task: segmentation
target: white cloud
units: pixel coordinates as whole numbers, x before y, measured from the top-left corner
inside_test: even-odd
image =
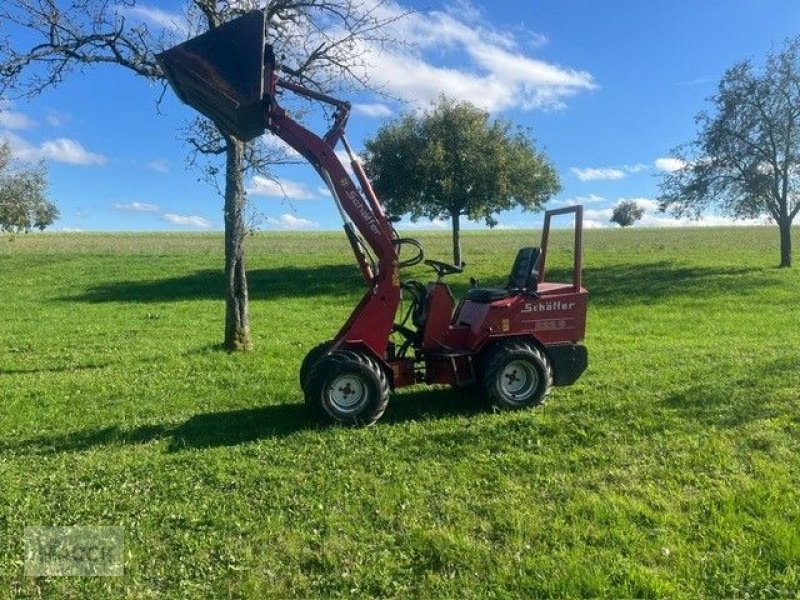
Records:
[[[550,40],[548,36],[544,34],[532,31],[526,31],[525,36],[527,45],[534,48],[539,48],[544,46],[548,44]]]
[[[393,113],[392,109],[388,106],[382,103],[364,103],[366,104],[357,103],[353,105],[353,113],[369,117],[375,118],[390,117]]]
[[[396,225],[396,229],[415,230],[442,230],[450,228],[450,224],[448,220],[440,219],[420,219],[415,222],[405,219]]]
[[[148,23],[153,24],[163,29],[186,36],[190,33],[190,28],[186,17],[180,13],[170,12],[154,7],[139,4],[134,6],[127,6],[122,9],[123,12],[138,18]]]
[[[692,86],[705,84],[714,81],[712,78],[706,77],[701,77],[693,79],[685,80],[677,82],[677,85],[682,86]]]
[[[350,167],[350,161],[351,163],[350,155],[343,149],[338,149],[334,151],[336,155],[345,167]],[[358,159],[358,152],[354,150],[354,154]]]
[[[584,181],[607,180],[616,180],[623,179],[626,175],[624,170],[616,168],[586,168],[582,169],[573,166],[570,170],[579,180]]]
[[[609,221],[613,213],[613,208],[608,208],[604,209],[588,209],[584,211],[584,219],[588,221],[596,221],[605,223]]]
[[[318,227],[318,223],[310,220],[294,216],[287,213],[275,218],[271,217],[267,217],[267,223],[278,227],[285,230],[303,230]]]
[[[128,212],[140,212],[151,213],[160,211],[160,207],[156,204],[135,201],[128,203],[116,203],[113,205],[116,210]]]
[[[598,229],[607,228],[608,224],[604,221],[601,221],[589,219],[583,219],[583,227],[586,229]]]
[[[268,151],[279,155],[276,159],[280,160],[283,158],[292,159],[301,157],[300,153],[275,135],[266,135],[258,138],[258,143],[262,144]]]
[[[578,196],[562,200],[555,203],[558,206],[569,206],[578,204],[583,205],[590,204],[594,204],[607,201],[605,198],[594,194],[589,194],[585,196]]]
[[[212,223],[207,219],[201,216],[195,215],[180,215],[172,213],[166,213],[161,217],[166,221],[174,225],[195,227],[198,228],[208,228],[212,226]]]
[[[107,161],[105,156],[86,150],[78,141],[66,138],[59,138],[43,142],[37,147],[26,140],[10,132],[0,132],[0,137],[8,141],[11,147],[13,155],[18,159],[31,162],[42,160],[49,160],[74,165],[104,165]]]
[[[63,227],[59,230],[62,232],[69,233],[76,233],[85,232],[86,230],[81,228],[73,227]]]
[[[354,172],[352,169],[350,157],[346,151],[342,149],[335,150],[335,153],[338,158],[348,174],[355,182],[356,178]],[[353,151],[357,161],[363,165],[363,161],[361,160],[359,155],[359,151]]]
[[[376,85],[418,107],[425,106],[442,94],[471,102],[490,111],[518,108],[525,110],[564,108],[566,98],[598,87],[588,72],[564,67],[528,56],[521,48],[526,44],[520,42],[518,32],[491,27],[486,19],[478,20],[474,9],[448,12],[436,11],[414,13],[398,19],[393,25],[392,36],[407,42],[410,46],[386,48],[365,46],[354,51],[365,51],[367,63],[366,72]],[[369,2],[373,14],[382,18],[398,18],[406,10],[398,4]],[[433,63],[434,58],[446,57],[447,53],[458,57],[463,66],[456,68],[440,66]]]
[[[55,127],[60,127],[72,120],[72,116],[68,113],[64,112],[51,108],[49,108],[46,114],[45,119],[50,126]]]
[[[147,168],[153,171],[164,174],[169,173],[169,164],[167,160],[161,159],[157,159],[146,164]]]
[[[484,11],[468,0],[452,0],[446,5],[445,9],[449,15],[455,15],[465,20],[465,21],[474,23],[485,19]]]
[[[247,189],[247,194],[258,196],[286,198],[292,200],[306,200],[316,198],[317,194],[302,183],[289,180],[277,180],[257,175],[253,177],[251,184]]]
[[[657,170],[663,172],[674,172],[679,170],[686,166],[686,162],[677,158],[669,157],[663,157],[655,160],[654,163]]]
[[[631,165],[625,165],[617,167],[583,168],[573,167],[569,170],[581,181],[606,180],[617,180],[625,178],[629,174],[637,174],[649,168],[646,164],[639,163]]]
[[[0,128],[11,129],[28,129],[36,126],[38,124],[35,121],[22,113],[9,110],[0,110]]]
[[[45,159],[75,165],[102,165],[106,164],[107,160],[105,156],[86,150],[78,141],[66,138],[58,138],[56,139],[43,142],[38,149],[38,154]]]

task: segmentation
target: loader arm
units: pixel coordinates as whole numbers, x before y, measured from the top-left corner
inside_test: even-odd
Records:
[[[334,347],[345,345],[366,345],[381,360],[385,358],[386,347],[401,297],[399,275],[397,236],[373,190],[360,164],[348,144],[344,132],[350,109],[350,104],[292,82],[282,80],[273,65],[268,65],[267,78],[266,128],[298,152],[314,167],[328,187],[345,222],[344,228],[368,288],[366,293],[334,340]],[[278,87],[330,105],[336,108],[331,129],[323,136],[318,135],[291,118],[276,100]],[[341,141],[351,160],[351,167],[359,182],[361,190],[355,184],[335,152],[335,145]],[[375,258],[374,264],[369,262],[361,242],[362,238]]]

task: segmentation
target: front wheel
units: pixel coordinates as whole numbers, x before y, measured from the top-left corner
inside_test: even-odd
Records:
[[[333,344],[333,340],[329,340],[318,344],[307,353],[302,362],[299,372],[299,379],[301,388],[304,392],[308,375],[311,369],[330,349]]]
[[[483,365],[481,383],[484,396],[497,408],[503,410],[515,410],[543,404],[550,392],[553,381],[552,368],[546,356],[531,343],[520,340],[510,340],[499,343],[489,350]]]
[[[390,394],[388,382],[385,374],[372,358],[353,351],[333,351],[319,359],[309,370],[303,385],[307,404],[320,419],[327,422],[351,426],[368,426],[374,424],[385,412]]]

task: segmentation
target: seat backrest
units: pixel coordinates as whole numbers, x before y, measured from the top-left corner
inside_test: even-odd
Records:
[[[536,291],[538,280],[538,264],[541,253],[540,247],[526,247],[519,250],[512,269],[507,286],[507,290],[524,291]]]

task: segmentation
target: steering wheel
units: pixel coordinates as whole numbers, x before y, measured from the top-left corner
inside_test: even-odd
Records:
[[[424,263],[434,269],[439,278],[443,278],[445,275],[461,273],[463,272],[464,263],[460,266],[454,265],[431,259],[426,259]]]

